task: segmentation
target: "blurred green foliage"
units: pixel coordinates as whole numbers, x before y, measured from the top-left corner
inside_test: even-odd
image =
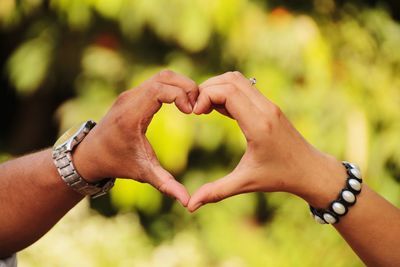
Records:
[[[230,70],[239,70],[249,77],[257,77],[257,86],[266,96],[279,105],[303,135],[319,149],[360,165],[369,185],[396,205],[400,206],[400,24],[383,8],[348,3],[340,5],[333,1],[313,1],[307,11],[296,11],[295,4],[286,6],[278,1],[222,0],[165,1],[149,0],[21,0],[0,0],[0,30],[3,36],[16,36],[11,54],[7,54],[3,69],[10,86],[16,93],[16,99],[33,99],[38,92],[63,93],[61,103],[52,115],[59,124],[59,134],[78,122],[91,118],[97,120],[101,118],[121,91],[134,87],[160,70],[166,68],[188,75],[199,83],[212,76]],[[193,216],[148,185],[120,179],[108,198],[92,202],[93,207],[105,214],[117,214],[111,218],[104,218],[83,204],[69,215],[41,241],[21,253],[20,266],[109,266],[332,266],[362,266],[361,262],[333,229],[312,224],[305,202],[283,193],[243,195],[203,208]],[[245,140],[235,122],[214,112],[206,116],[183,115],[174,106],[166,105],[156,114],[147,134],[163,166],[185,184],[191,192],[204,183],[227,174],[237,163],[245,148]],[[4,146],[0,160],[5,160],[12,149]]]

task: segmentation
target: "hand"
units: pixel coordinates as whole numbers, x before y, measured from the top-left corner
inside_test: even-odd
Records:
[[[136,88],[122,93],[105,116],[77,148],[74,154],[74,161],[79,172],[88,181],[97,181],[107,177],[119,177],[130,178],[140,182],[149,183],[162,192],[177,199],[186,207],[190,197],[184,186],[175,180],[171,174],[161,167],[152,148],[145,135],[148,126],[153,116],[161,107],[162,103],[170,103],[174,102],[178,109],[184,113],[188,114],[192,112],[192,108],[198,96],[198,88],[195,82],[181,75],[166,70],[159,73]]]
[[[230,116],[237,121],[247,140],[247,148],[237,167],[228,175],[218,180],[204,185],[197,190],[191,198],[188,205],[188,209],[193,212],[205,203],[216,202],[231,196],[242,193],[259,191],[264,192],[283,191],[298,195],[316,207],[323,206],[336,197],[337,193],[344,182],[330,179],[332,173],[345,176],[345,172],[339,161],[318,151],[308,143],[291,124],[278,107],[266,98],[239,72],[229,72],[222,75],[209,79],[199,86],[200,93],[194,110],[194,114],[206,114],[216,109],[222,114]]]

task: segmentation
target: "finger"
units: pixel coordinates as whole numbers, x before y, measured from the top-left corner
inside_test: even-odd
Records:
[[[205,87],[213,85],[218,85],[228,83],[232,83],[240,90],[249,97],[250,100],[261,109],[267,109],[269,104],[272,104],[256,87],[251,84],[250,80],[241,73],[237,71],[227,72],[223,74],[213,77],[207,80],[201,84],[199,86],[200,91]]]
[[[192,106],[194,106],[196,102],[197,98],[199,94],[199,90],[197,85],[194,81],[187,77],[183,75],[174,72],[170,70],[163,70],[154,76],[153,79],[157,82],[158,82],[178,87],[182,88],[186,92],[189,97],[190,102]]]
[[[210,78],[206,80],[202,83],[199,86],[200,93],[203,88],[208,87],[214,85],[223,84],[229,82],[229,80],[225,79],[225,73]]]
[[[202,114],[208,114],[212,112],[214,110],[216,110],[221,114],[225,116],[227,116],[231,118],[232,120],[233,118],[225,108],[223,105],[213,105],[208,108],[208,109],[201,113]],[[193,109],[193,111],[196,107],[196,104]]]
[[[202,114],[210,109],[214,105],[218,105],[223,106],[226,110],[238,123],[247,138],[251,137],[250,135],[251,129],[260,124],[259,121],[261,114],[257,107],[250,101],[246,95],[245,95],[232,84],[220,84],[222,85],[210,86],[203,88],[198,98],[196,107],[194,110],[194,114]]]
[[[190,196],[187,190],[182,184],[175,180],[173,176],[167,171],[160,166],[156,166],[152,172],[152,176],[149,180],[151,184],[161,192],[167,195],[176,199],[185,207],[187,206],[190,198]]]
[[[272,102],[261,93],[250,81],[250,80],[241,73],[237,71],[233,71],[235,72],[229,72],[224,74],[224,79],[230,80],[233,83],[243,92],[261,109],[266,109]]]
[[[151,99],[156,99],[160,104],[165,103],[172,103],[174,102],[178,109],[184,113],[189,114],[192,112],[192,106],[190,102],[189,97],[183,89],[179,87],[161,83],[157,82],[153,82],[148,90],[148,97]],[[158,104],[155,109],[152,110],[154,114],[160,107]]]
[[[232,196],[243,193],[250,192],[254,191],[253,184],[249,178],[249,175],[245,172],[234,171],[228,175],[220,179],[210,183],[205,184],[198,189],[193,195],[190,199],[187,207],[190,212],[193,212],[202,206],[208,203],[212,203],[217,202]]]

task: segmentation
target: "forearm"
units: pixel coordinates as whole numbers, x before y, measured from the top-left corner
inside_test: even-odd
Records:
[[[30,245],[42,236],[62,217],[84,197],[70,189],[60,177],[52,160],[51,150],[49,149],[32,154],[1,164],[0,169],[1,176],[0,181],[0,213],[1,217],[0,230],[0,258],[8,256]]]
[[[355,205],[350,208],[348,213],[340,219],[339,223],[333,225],[361,259],[369,266],[400,266],[400,255],[399,251],[400,245],[400,210],[372,190],[364,183],[362,191],[357,197],[357,201]],[[308,193],[303,197],[312,205],[319,208],[327,208],[330,202],[337,198],[338,194],[345,184],[346,174],[342,165],[336,160],[336,167],[328,164],[323,167],[328,168],[325,175],[320,175],[321,181],[316,183],[314,187],[314,193]]]
[[[400,266],[400,210],[394,206],[364,184],[363,191],[359,196],[356,204],[347,215],[343,217],[341,221],[335,227],[353,249],[368,266]]]

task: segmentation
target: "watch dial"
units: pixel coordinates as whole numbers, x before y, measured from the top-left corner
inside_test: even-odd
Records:
[[[80,129],[82,125],[81,124],[77,124],[79,125],[74,126],[65,132],[56,142],[53,147],[56,148],[62,145],[66,142],[77,133]]]

